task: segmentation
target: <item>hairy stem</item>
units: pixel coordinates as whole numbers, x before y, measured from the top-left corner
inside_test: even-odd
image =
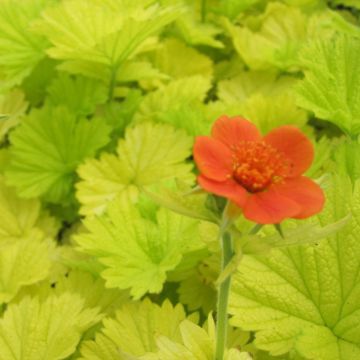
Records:
[[[227,311],[229,294],[231,282],[231,276],[229,276],[220,286],[218,294],[217,311],[216,334],[216,343],[215,360],[223,360],[225,348],[227,340],[228,315]],[[226,231],[220,233],[222,245],[222,272],[230,261],[233,255],[232,240],[230,234]]]

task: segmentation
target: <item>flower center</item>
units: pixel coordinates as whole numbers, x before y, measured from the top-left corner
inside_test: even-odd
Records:
[[[289,173],[290,166],[289,162],[284,155],[270,145],[264,142],[246,141],[242,141],[233,148],[233,170],[232,177],[249,192],[254,193],[259,192],[264,190],[273,183],[282,181],[283,177]]]

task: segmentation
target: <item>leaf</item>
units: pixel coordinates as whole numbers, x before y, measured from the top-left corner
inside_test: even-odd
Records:
[[[104,153],[99,160],[92,159],[87,161],[79,167],[78,172],[81,180],[77,185],[77,197],[82,205],[80,212],[85,215],[99,214],[105,210],[107,202],[115,198],[117,194],[126,191],[136,197],[138,192],[138,187],[145,187],[157,184],[163,184],[176,178],[192,181],[194,177],[191,171],[193,165],[185,163],[185,159],[191,155],[192,138],[188,136],[182,131],[167,125],[145,123],[127,129],[125,139],[120,140],[117,148],[118,156]]]
[[[113,154],[103,153],[99,160],[93,159],[89,159],[82,165],[78,169],[78,173],[81,179],[76,185],[77,192],[76,194],[77,198],[81,204],[80,213],[84,215],[100,214],[104,212],[108,203],[114,199],[119,194],[125,191],[132,195],[135,199],[138,194],[138,190],[135,186],[131,184],[131,176],[128,170],[120,159]]]
[[[23,239],[17,242],[1,246],[0,257],[0,304],[9,302],[17,293],[22,286],[33,284],[41,280],[45,279],[48,274],[50,266],[49,252],[48,245],[44,242],[34,238],[29,239]]]
[[[314,160],[310,168],[306,172],[306,176],[313,178],[318,178],[331,169],[331,156],[334,148],[338,146],[335,140],[331,140],[325,136],[322,136],[320,140],[316,142],[313,142],[315,151],[315,155]]]
[[[169,75],[172,79],[176,79],[199,75],[206,77],[211,77],[213,70],[213,64],[209,57],[201,53],[194,48],[188,46],[180,40],[173,38],[169,38],[162,42],[162,46],[158,48],[149,56],[153,61],[154,66],[164,73]],[[190,58],[192,62],[188,62]]]
[[[262,133],[267,133],[275,127],[289,124],[304,127],[307,120],[307,112],[297,107],[293,91],[293,87],[298,80],[290,76],[279,76],[275,71],[242,71],[237,76],[224,80],[218,82],[218,100],[207,105],[207,118],[210,119],[216,118],[225,113],[229,116],[242,116],[250,120],[260,128]]]
[[[243,103],[249,98],[254,95],[273,96],[283,95],[288,92],[295,85],[297,81],[294,77],[285,75],[279,76],[276,71],[244,71],[229,79],[219,81],[218,86],[218,98],[225,103],[229,104],[234,103]]]
[[[82,344],[81,351],[82,357],[78,360],[119,360],[132,358],[131,355],[138,358],[148,352],[157,350],[156,339],[160,334],[176,340],[180,339],[179,323],[187,317],[181,304],[174,306],[167,300],[160,306],[151,302],[150,300],[146,299],[141,302],[136,302],[123,305],[117,312],[115,318],[108,318],[103,320],[104,327],[101,331],[97,333],[94,341],[87,341]]]
[[[184,129],[190,135],[195,136],[200,135],[209,134],[211,129],[212,121],[210,121],[206,118],[204,113],[205,107],[202,103],[196,102],[192,103],[188,103],[178,104],[173,107],[168,109],[166,112],[158,114],[153,120],[157,122],[166,123],[170,124],[178,128]]]
[[[292,349],[297,351],[302,357],[320,360],[331,359],[338,360],[356,358],[360,355],[360,342],[358,325],[360,280],[358,275],[360,246],[358,235],[360,207],[359,202],[360,183],[356,182],[354,193],[348,179],[335,177],[327,195],[327,207],[318,217],[318,222],[323,225],[339,220],[351,209],[352,221],[335,234],[313,247],[292,247],[285,250],[274,250],[269,257],[261,257],[245,256],[235,277],[233,283],[230,309],[233,324],[245,330],[257,331],[255,344],[258,348],[268,351],[273,355],[284,354]]]
[[[135,89],[129,91],[126,96],[122,102],[109,102],[99,107],[97,115],[104,118],[107,123],[108,123],[118,136],[116,136],[116,144],[114,140],[114,148],[116,148],[117,139],[124,136],[126,126],[130,123],[142,100],[142,95],[140,90]]]
[[[295,99],[293,95],[288,93],[278,96],[270,97],[266,97],[262,95],[255,95],[248,99],[241,108],[240,112],[245,118],[249,119],[261,129],[262,133],[266,134],[275,128],[285,125],[293,125],[299,127],[305,127],[307,120],[307,114],[304,110],[297,107],[295,103]]]
[[[188,164],[184,164],[184,161],[190,154],[192,143],[191,137],[185,135],[184,132],[177,130],[170,126],[164,125],[159,125],[147,123],[139,125],[128,130],[124,139],[119,141],[117,151],[127,168],[132,170],[132,179],[135,184],[145,186],[154,182],[155,180],[178,177],[185,175],[184,178],[192,178],[188,173],[192,166]]]
[[[165,122],[184,129],[191,134],[200,133],[212,125],[207,123],[202,113],[202,103],[205,99],[207,93],[210,88],[210,78],[206,78],[200,75],[197,75],[175,80],[155,91],[148,94],[141,103],[137,112],[134,117],[134,121],[139,122],[148,121]]]
[[[50,84],[53,80],[56,75],[56,71],[55,67],[58,63],[54,60],[46,57],[38,63],[28,77],[24,80],[22,84],[22,88],[25,92],[26,98],[32,106],[38,107],[44,103],[47,89]]]
[[[128,61],[123,64],[121,68],[117,75],[117,81],[122,83],[139,81],[143,81],[147,79],[167,80],[169,77],[154,67],[152,63],[147,61]]]
[[[6,312],[0,320],[0,360],[37,360],[41,359],[52,360],[58,360],[66,358],[74,352],[83,332],[98,321],[97,309],[84,309],[82,300],[77,295],[69,294],[65,294],[58,297],[52,296],[44,301],[39,301],[39,299],[27,297],[18,304],[10,304]]]
[[[276,247],[281,247],[294,246],[304,244],[318,243],[319,241],[336,233],[349,223],[351,219],[351,215],[350,214],[332,223],[321,226],[313,224],[307,224],[291,229],[282,229],[283,233],[283,236],[279,233],[272,235],[265,236],[263,240],[271,246]]]
[[[337,145],[334,153],[335,165],[336,171],[340,174],[351,176],[350,177],[353,182],[360,178],[360,145],[358,141],[354,141],[347,139],[342,143]]]
[[[211,315],[208,316],[207,330],[199,326],[188,320],[184,320],[180,323],[181,341],[176,341],[176,339],[171,339],[163,335],[158,337],[157,344],[160,350],[155,354],[147,354],[141,358],[147,360],[166,360],[170,359],[175,360],[213,360],[215,353],[215,325]],[[237,349],[233,348],[226,351],[225,352],[224,360],[251,360],[252,358],[249,353],[241,352]]]
[[[307,39],[307,18],[299,9],[275,2],[268,3],[268,5],[265,12],[252,20],[254,25],[253,27],[249,26],[239,27],[232,24],[227,19],[224,23],[233,41],[234,46],[236,50],[251,69],[262,70],[269,69],[275,67],[285,71],[293,72],[298,71],[299,67],[297,63],[297,53],[302,45]]]
[[[104,103],[107,99],[107,89],[103,84],[98,81],[79,76],[73,78],[66,74],[60,73],[56,79],[51,84],[47,90],[48,94],[48,98],[47,99],[49,104],[54,107],[59,106],[66,106],[71,112],[80,116],[86,116],[91,114],[95,111],[96,105]]]
[[[56,220],[42,211],[40,202],[36,199],[19,199],[14,190],[15,189],[5,186],[3,177],[0,177],[0,243],[11,242],[25,238],[29,238],[41,234],[52,237],[58,232],[58,224]]]
[[[217,39],[218,35],[222,33],[222,29],[212,23],[206,22],[200,22],[200,15],[197,16],[196,11],[194,8],[194,3],[196,7],[196,3],[192,2],[186,2],[186,12],[180,17],[176,21],[174,27],[174,33],[180,37],[188,44],[194,46],[201,45],[216,48],[223,48],[224,46],[222,42]]]
[[[5,87],[10,87],[14,85],[20,84],[23,79],[27,77],[38,63],[45,55],[45,50],[48,45],[46,39],[31,32],[29,30],[33,21],[38,18],[39,14],[43,9],[51,0],[26,0],[19,2],[16,0],[3,0],[0,5],[0,72],[5,81]]]
[[[19,124],[20,120],[24,115],[26,110],[27,110],[28,104],[24,97],[23,91],[16,89],[9,92],[5,95],[0,95],[0,114],[5,117],[0,119],[0,142],[2,142],[9,131],[10,130]]]
[[[37,32],[46,36],[53,45],[48,51],[49,55],[54,58],[66,61],[62,68],[68,71],[98,78],[109,82],[111,77],[115,77],[118,70],[124,62],[134,55],[149,37],[157,33],[166,25],[171,22],[181,14],[181,7],[160,7],[159,5],[143,6],[136,2],[132,5],[121,2],[112,1],[102,2],[82,0],[71,0],[59,4],[43,12],[41,20],[37,21],[33,28]]]
[[[331,122],[337,126],[350,136],[354,136],[360,133],[360,119],[358,115],[360,110],[360,80],[358,59],[360,55],[360,45],[358,39],[344,35],[337,35],[333,39],[324,41],[315,41],[309,44],[303,51],[301,55],[302,62],[306,68],[304,80],[300,83],[297,89],[297,99],[300,106],[310,111],[314,112],[317,117]]]
[[[182,215],[201,220],[218,223],[218,219],[215,214],[205,207],[206,197],[207,199],[207,194],[195,194],[190,193],[190,189],[188,187],[178,183],[178,188],[176,191],[165,188],[163,188],[156,192],[146,191],[145,192],[153,201],[162,206]]]
[[[118,287],[122,289],[130,289],[130,293],[136,300],[148,292],[153,293],[159,293],[162,289],[167,273],[178,265],[184,253],[203,246],[198,240],[197,228],[198,222],[171,212],[165,209],[159,209],[155,215],[155,222],[141,216],[140,208],[132,203],[125,192],[122,195],[109,204],[107,212],[101,217],[85,219],[84,223],[89,232],[88,234],[81,234],[75,238],[83,251],[97,257],[106,268],[101,275],[106,281],[107,287]]]
[[[224,1],[219,1],[220,5],[220,6],[212,9],[213,12],[224,15],[231,19],[234,19],[243,12],[250,9],[255,5],[264,1],[260,0],[245,0],[240,2],[236,0],[222,0]]]
[[[106,144],[108,140],[109,129],[99,118],[89,121],[85,119],[77,120],[74,114],[70,113],[66,108],[60,107],[56,108],[44,108],[40,110],[33,110],[30,114],[12,134],[11,139],[11,162],[6,174],[9,184],[16,186],[20,196],[28,197],[44,196],[49,202],[60,203],[69,200],[72,190],[76,167],[86,158],[95,154],[97,150]]]
[[[84,271],[73,270],[59,279],[54,288],[54,293],[59,296],[64,293],[67,292],[74,294],[78,294],[84,301],[84,306],[88,308],[100,307],[100,312],[111,316],[120,306],[129,300],[128,294],[126,292],[116,289],[109,289],[105,288],[105,282],[100,278],[95,279],[92,275]]]
[[[135,121],[151,120],[155,120],[160,114],[168,111],[185,103],[190,104],[204,101],[206,94],[210,87],[210,79],[199,75],[188,77],[170,82],[168,85],[163,87],[158,90],[151,93],[146,96],[141,104],[138,112],[135,116]]]
[[[204,314],[207,314],[215,309],[216,305],[216,297],[217,293],[214,285],[215,277],[214,271],[205,260],[194,269],[190,273],[188,277],[180,282],[180,285],[177,291],[179,295],[180,302],[187,306],[190,311],[202,309]]]

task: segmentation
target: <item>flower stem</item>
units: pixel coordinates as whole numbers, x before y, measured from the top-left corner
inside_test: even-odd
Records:
[[[215,360],[223,360],[225,348],[227,340],[228,315],[227,311],[229,294],[231,282],[231,276],[229,276],[220,286],[218,294],[217,311],[216,336],[216,343]],[[222,270],[224,270],[227,265],[230,261],[233,255],[232,242],[231,236],[226,230],[223,234],[221,231],[222,253]]]

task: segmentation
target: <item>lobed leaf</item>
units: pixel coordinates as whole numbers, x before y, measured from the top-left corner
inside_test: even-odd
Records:
[[[234,316],[231,323],[246,330],[255,330],[257,334],[255,344],[261,349],[269,351],[273,355],[283,354],[293,349],[306,358],[313,358],[319,360],[331,359],[338,360],[358,357],[360,353],[360,342],[358,325],[360,280],[358,275],[360,246],[358,241],[359,201],[359,183],[357,182],[353,194],[347,178],[335,178],[332,187],[328,192],[327,209],[317,217],[320,224],[328,224],[342,218],[350,209],[352,213],[351,222],[326,240],[314,247],[305,246],[293,247],[279,251],[273,251],[270,256],[264,257],[245,256],[239,270],[234,279],[230,311]],[[337,191],[341,188],[342,192]]]
[[[77,295],[69,294],[65,294],[58,297],[52,296],[43,301],[36,298],[27,297],[18,304],[11,304],[0,321],[0,360],[37,360],[41,359],[54,360],[64,359],[73,353],[81,337],[82,332],[86,330],[98,320],[97,309],[83,308],[83,301]]]
[[[301,59],[306,68],[304,80],[299,85],[297,89],[297,99],[300,106],[315,113],[317,117],[332,122],[350,136],[357,136],[360,132],[360,120],[358,115],[360,107],[360,80],[358,59],[360,55],[360,45],[358,39],[343,34],[326,41],[315,41],[311,43],[303,50]]]
[[[90,120],[82,119],[77,120],[76,116],[64,107],[51,108],[46,107],[41,110],[34,110],[12,134],[11,139],[11,162],[6,174],[9,184],[16,186],[20,195],[27,198],[41,196],[50,202],[59,203],[70,200],[77,166],[86,158],[95,154],[97,150],[108,142],[109,127],[99,119]]]
[[[197,240],[197,221],[184,217],[162,208],[157,211],[153,221],[141,216],[141,209],[130,201],[126,192],[109,204],[107,212],[101,217],[85,219],[84,224],[90,233],[77,236],[76,240],[84,252],[95,255],[106,268],[102,273],[108,287],[118,287],[122,289],[129,289],[133,298],[138,299],[148,292],[157,294],[161,291],[166,278],[167,272],[175,268],[181,260],[183,254],[201,246]]]
[[[105,153],[98,160],[92,159],[85,162],[78,170],[81,180],[77,185],[77,196],[82,206],[80,212],[85,215],[98,214],[104,211],[108,202],[125,190],[135,198],[138,193],[138,188],[150,186],[156,184],[163,184],[176,178],[192,181],[194,177],[191,173],[192,165],[185,163],[185,159],[191,154],[192,139],[183,132],[168,125],[145,123],[127,129],[124,139],[120,140],[117,148],[118,156]]]

